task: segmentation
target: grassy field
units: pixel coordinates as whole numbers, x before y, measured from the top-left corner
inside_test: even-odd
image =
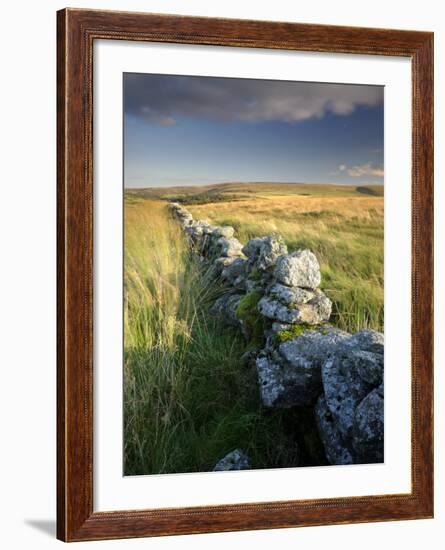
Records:
[[[314,186],[299,184],[226,184],[206,187],[133,190],[125,192],[125,268],[124,331],[125,353],[124,394],[124,470],[126,475],[204,471],[211,470],[216,461],[234,448],[241,446],[250,457],[254,468],[284,467],[324,464],[325,460],[309,411],[282,412],[261,409],[254,369],[242,366],[241,357],[247,345],[238,334],[220,325],[208,315],[208,308],[219,292],[209,282],[200,265],[190,256],[177,223],[168,216],[165,199],[181,200],[197,219],[208,219],[217,224],[230,224],[236,228],[238,238],[243,242],[254,236],[278,233],[283,236],[290,250],[306,247],[314,251],[322,265],[322,287],[334,302],[333,323],[350,331],[368,327],[383,330],[383,188],[369,185],[365,190],[341,186]],[[295,424],[302,428],[295,434]]]
[[[318,256],[322,270],[322,287],[334,303],[332,321],[341,328],[352,332],[365,327],[383,331],[383,186],[374,185],[361,187],[333,185],[281,184],[238,184],[234,183],[204,187],[151,189],[128,192],[132,199],[150,198],[180,200],[186,205],[196,219],[207,219],[216,224],[227,224],[235,227],[239,239],[244,242],[253,237],[276,233],[282,235],[291,251],[301,248],[309,248]]]

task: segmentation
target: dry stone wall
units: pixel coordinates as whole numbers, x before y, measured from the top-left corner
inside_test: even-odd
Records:
[[[246,355],[246,360],[256,369],[261,400],[264,406],[277,408],[312,407],[328,463],[334,464],[372,463],[383,461],[384,406],[383,375],[384,344],[382,334],[371,330],[364,330],[352,335],[329,325],[332,306],[331,301],[320,288],[321,280],[320,266],[316,257],[310,250],[299,250],[289,254],[282,237],[274,235],[254,238],[243,245],[235,236],[235,228],[228,226],[215,226],[205,221],[195,220],[187,209],[177,203],[170,203],[169,208],[173,216],[177,219],[189,241],[192,253],[208,266],[211,277],[223,287],[224,291],[211,308],[211,312],[227,324],[239,329],[248,340],[256,343],[257,348]],[[218,470],[232,461],[221,459]]]

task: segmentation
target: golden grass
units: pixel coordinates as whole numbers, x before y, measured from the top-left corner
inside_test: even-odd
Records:
[[[197,220],[207,218],[214,220],[228,214],[233,215],[246,216],[257,222],[264,221],[261,217],[275,221],[283,219],[294,222],[298,227],[298,220],[294,214],[323,212],[331,214],[334,219],[336,214],[349,218],[359,216],[363,219],[368,219],[376,214],[383,216],[383,197],[352,196],[344,197],[294,196],[286,195],[271,196],[259,194],[247,200],[232,201],[187,206]]]
[[[383,196],[369,196],[362,194],[318,196],[282,195],[265,194],[260,190],[247,199],[195,205],[186,205],[196,219],[207,219],[214,224],[234,226],[241,242],[245,242],[251,238],[271,234],[281,234],[291,252],[299,248],[309,248],[315,253],[320,262],[322,270],[322,286],[334,303],[334,313],[332,319],[339,327],[352,332],[364,328],[383,330]]]
[[[124,315],[124,469],[125,475],[207,471],[226,453],[241,445],[251,458],[255,468],[283,467],[324,464],[324,457],[313,422],[313,415],[295,417],[292,422],[302,428],[298,433],[288,430],[289,411],[270,411],[260,407],[255,371],[241,367],[241,357],[248,346],[237,333],[221,325],[207,313],[217,294],[214,283],[209,284],[201,265],[191,256],[179,225],[168,214],[166,202],[144,194],[127,193],[125,204]],[[333,301],[332,323],[351,332],[365,328],[383,330],[383,197],[355,193],[354,189],[312,187],[310,196],[301,195],[302,187],[264,185],[250,185],[248,199],[242,196],[228,201],[220,192],[215,202],[186,205],[196,219],[208,219],[214,223],[233,225],[241,242],[245,243],[250,238],[274,233],[283,235],[290,251],[300,248],[312,249],[321,263],[323,289]],[[231,196],[246,192],[246,186],[227,185],[227,191]]]
[[[301,446],[293,434],[284,429],[282,411],[266,411],[260,405],[255,370],[244,368],[240,359],[248,346],[238,332],[220,324],[208,312],[209,305],[213,304],[218,291],[206,276],[203,266],[190,255],[178,223],[169,216],[165,202],[125,200],[125,217],[124,407],[124,475],[209,471],[220,458],[241,444],[256,468],[293,466],[301,463]],[[311,462],[325,464],[319,441],[317,455],[311,454]]]

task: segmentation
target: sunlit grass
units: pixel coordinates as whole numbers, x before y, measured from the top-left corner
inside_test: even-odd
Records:
[[[282,235],[290,251],[300,248],[310,248],[320,261],[322,272],[322,287],[334,303],[332,321],[341,328],[352,331],[368,328],[383,331],[384,319],[383,294],[383,197],[370,197],[358,194],[349,196],[255,196],[248,200],[214,204],[187,206],[196,219],[206,218],[216,224],[229,224],[236,228],[238,237],[243,243],[253,237],[274,233]]]
[[[310,410],[280,411],[261,408],[255,370],[242,365],[241,356],[249,346],[237,332],[219,324],[207,311],[220,290],[209,279],[201,264],[191,255],[177,222],[170,218],[165,201],[146,199],[144,195],[132,194],[125,202],[124,337],[125,356],[124,387],[124,471],[125,475],[209,471],[224,454],[240,446],[249,454],[254,468],[290,467],[294,465],[321,464],[325,461]],[[316,186],[251,186],[230,184],[226,187],[229,195],[239,193],[237,200],[223,201],[220,192],[216,203],[186,205],[195,218],[234,226],[241,241],[246,242],[253,237],[274,233],[282,235],[290,251],[308,247],[318,256],[322,270],[322,288],[333,301],[332,323],[351,332],[368,327],[383,331],[383,197],[356,193],[353,189],[337,187],[322,189]]]
[[[216,462],[229,451],[241,446],[249,455],[255,468],[292,466],[309,460],[304,454],[304,448],[298,445],[294,429],[288,428],[289,415],[263,409],[260,405],[255,371],[242,365],[241,357],[247,346],[238,333],[218,324],[207,312],[218,291],[209,281],[201,265],[189,254],[178,224],[170,218],[165,204],[157,201],[132,201],[125,204],[125,247],[124,346],[125,350],[124,385],[124,471],[126,475],[204,471],[211,470]],[[317,437],[309,442],[314,448],[309,461],[323,463],[324,459]],[[313,422],[303,416],[299,422]]]

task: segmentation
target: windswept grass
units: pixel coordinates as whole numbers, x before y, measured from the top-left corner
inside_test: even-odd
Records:
[[[311,249],[320,261],[322,273],[322,287],[334,303],[331,321],[341,328],[353,332],[365,328],[382,331],[384,324],[383,289],[383,254],[383,197],[363,194],[352,188],[354,193],[321,196],[317,194],[306,196],[265,194],[264,190],[247,200],[214,204],[187,206],[196,219],[207,219],[216,224],[227,224],[235,227],[239,239],[244,242],[253,237],[277,233],[283,237],[290,252],[304,247]]]
[[[165,203],[149,200],[137,202],[131,200],[125,204],[125,289],[124,332],[125,354],[124,389],[124,475],[205,471],[211,470],[216,462],[229,451],[241,446],[249,455],[255,468],[285,467],[317,461],[325,463],[318,438],[298,441],[288,415],[260,407],[255,371],[242,365],[241,358],[246,344],[237,333],[219,325],[207,312],[218,290],[209,284],[205,272],[188,252],[177,223],[169,218]],[[304,454],[310,444],[310,459]],[[301,422],[313,422],[302,417]]]
[[[290,251],[308,247],[318,256],[322,270],[322,288],[333,301],[332,323],[351,332],[364,328],[383,330],[383,199],[381,186],[372,186],[372,195],[352,187],[293,184],[224,184],[216,186],[132,191],[126,193],[125,212],[125,265],[124,336],[125,356],[124,389],[124,473],[128,475],[209,471],[220,458],[236,447],[242,447],[250,457],[254,468],[272,468],[324,464],[325,458],[314,424],[313,414],[309,409],[271,410],[261,407],[255,369],[243,366],[241,357],[249,346],[237,332],[219,324],[207,311],[219,292],[214,284],[210,284],[201,264],[190,254],[178,224],[169,217],[165,199],[181,195],[195,218],[234,226],[241,241],[273,233],[282,235]],[[251,311],[257,297],[250,296],[241,304],[239,313],[251,326],[254,336],[257,322]],[[279,336],[284,340],[294,335],[284,333]]]

